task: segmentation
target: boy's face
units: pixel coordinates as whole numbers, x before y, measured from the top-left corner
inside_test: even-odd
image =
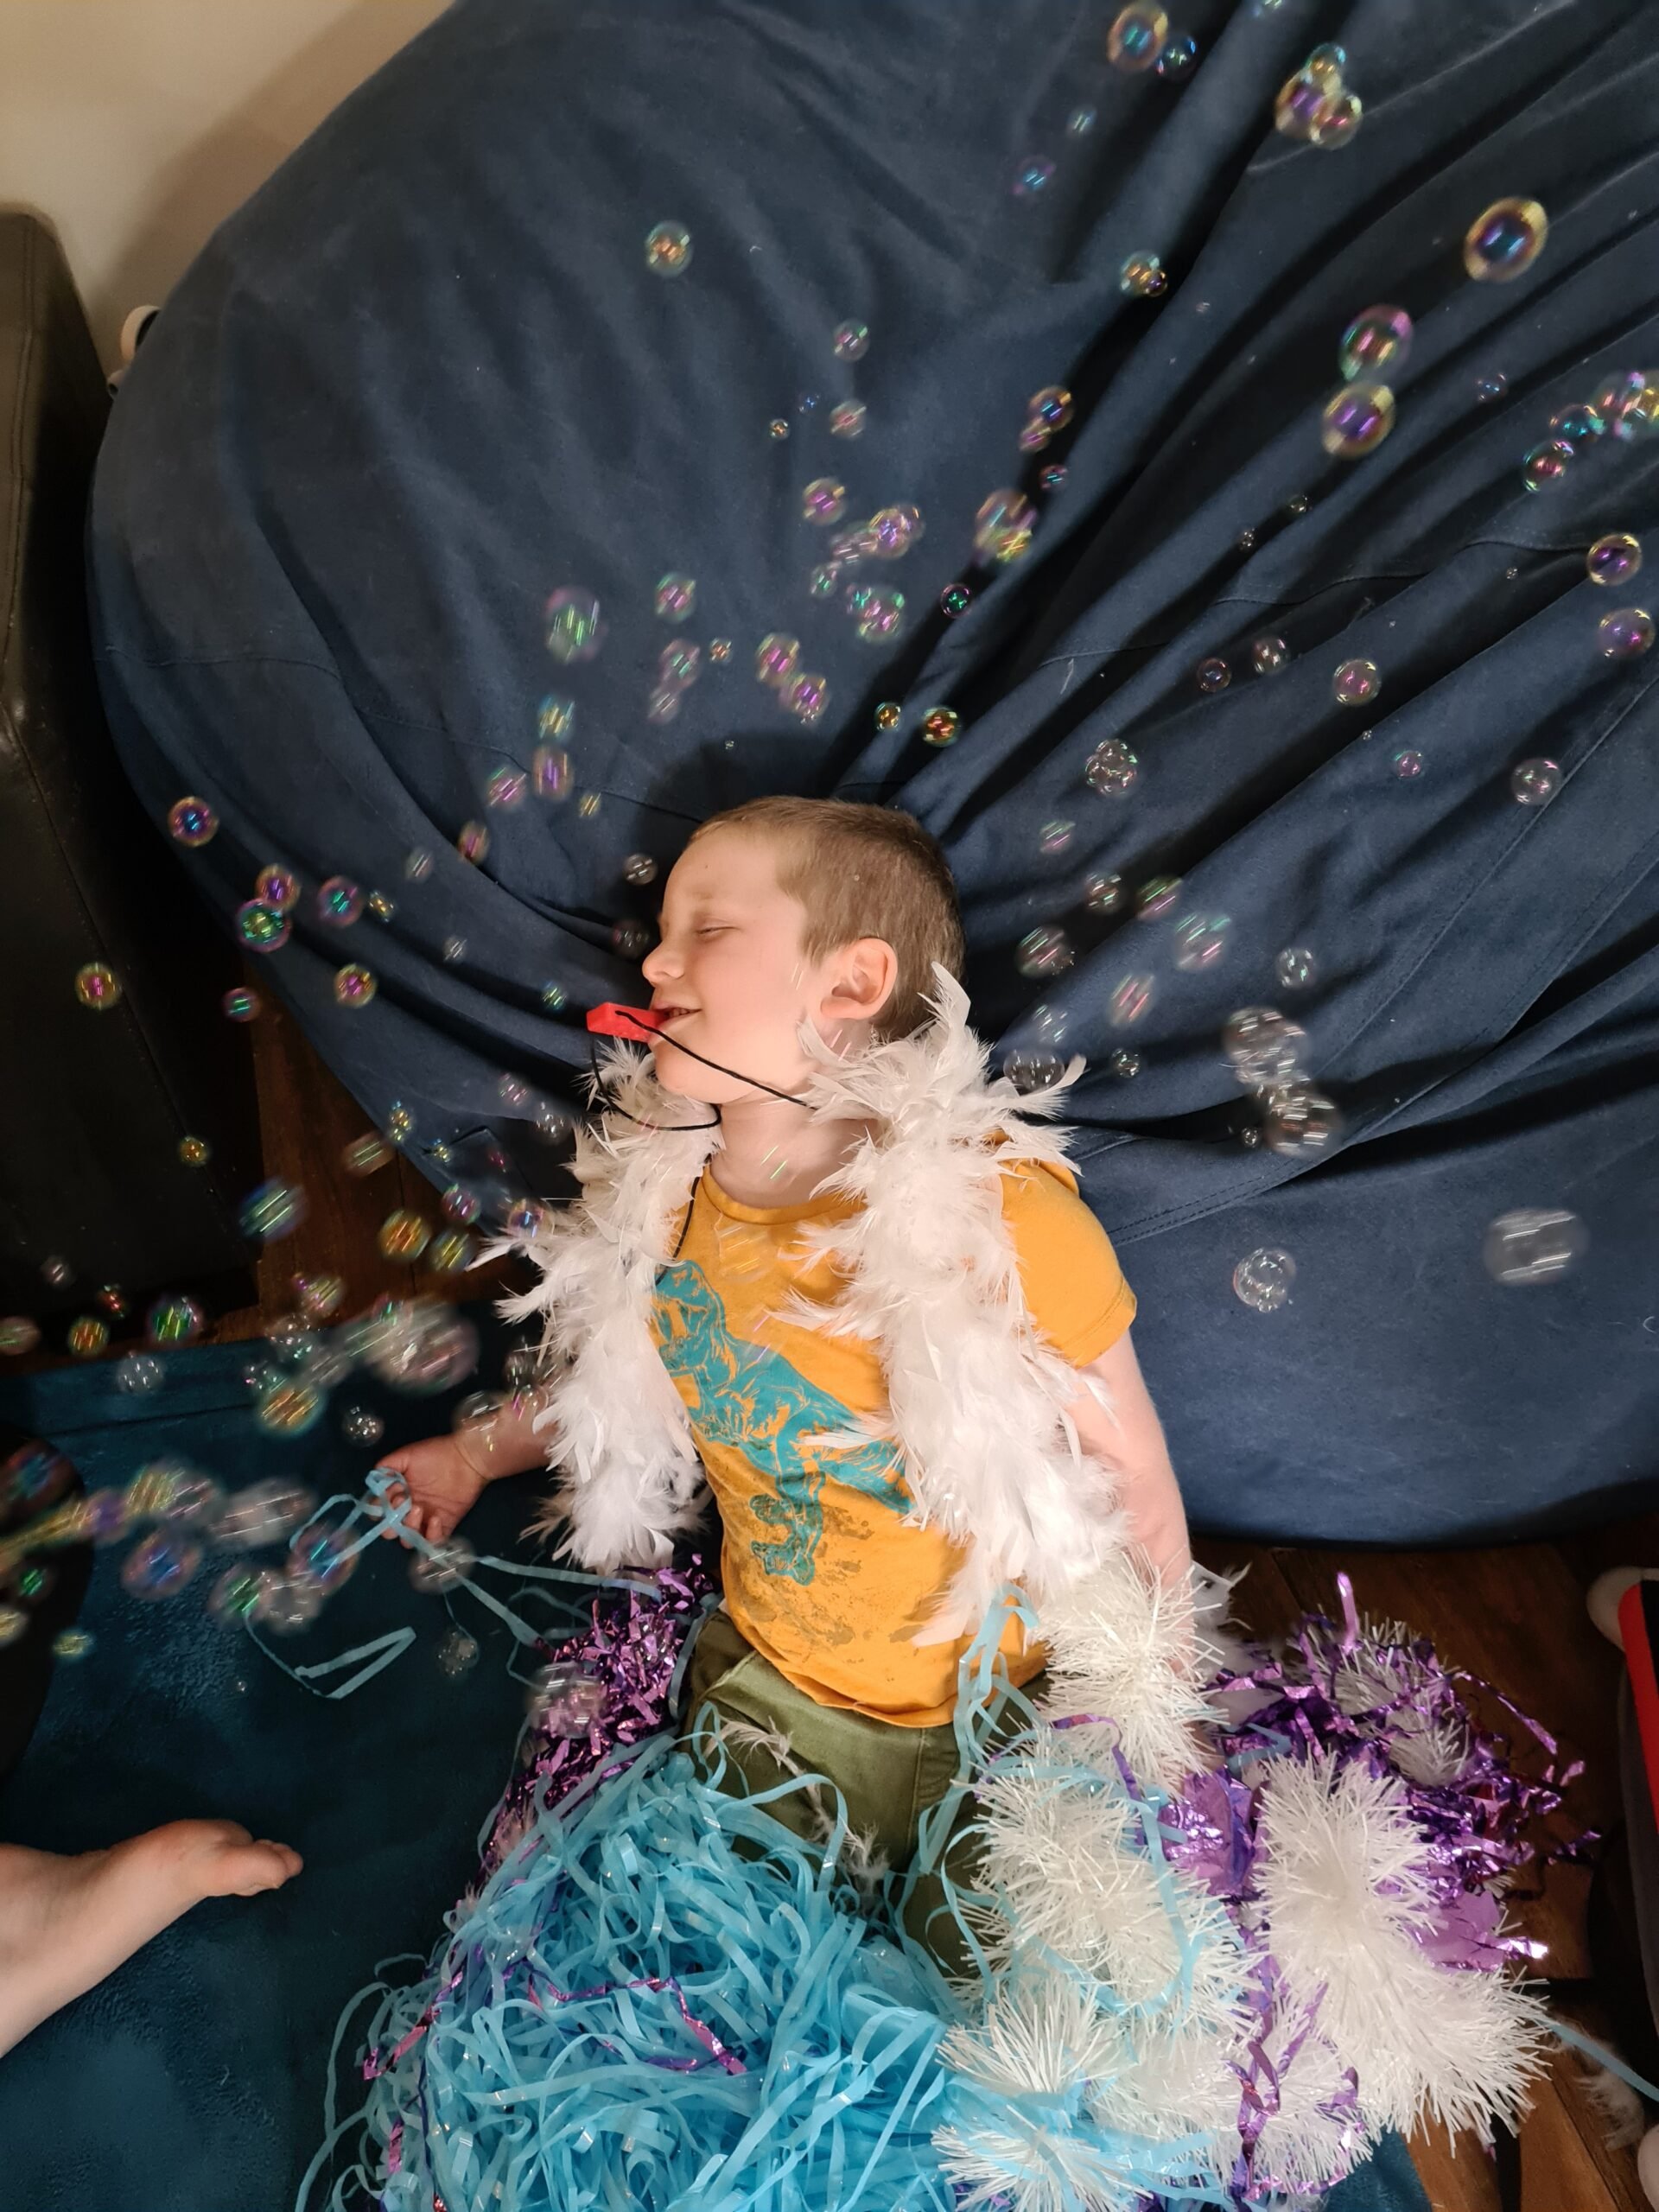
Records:
[[[801,950],[806,910],[779,887],[772,849],[760,835],[716,831],[696,842],[673,868],[664,887],[660,942],[641,963],[655,1006],[685,1007],[652,1042],[655,1075],[668,1090],[711,1104],[766,1096],[753,1086],[703,1064],[710,1060],[782,1090],[798,1090],[810,1070],[795,1039],[799,1021],[810,1016],[831,1050],[848,1050],[861,1034],[856,997],[842,989],[859,948],[846,948],[814,967]],[[674,1049],[680,1039],[701,1058]]]

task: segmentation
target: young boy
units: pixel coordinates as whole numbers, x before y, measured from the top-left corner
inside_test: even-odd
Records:
[[[672,1014],[651,1046],[658,1084],[718,1113],[721,1135],[696,1188],[675,1258],[658,1272],[652,1334],[679,1391],[721,1518],[723,1605],[702,1627],[688,1666],[683,1713],[688,1726],[707,1698],[724,1715],[787,1737],[791,1768],[744,1733],[727,1750],[755,1789],[794,1770],[827,1772],[845,1794],[849,1821],[898,1872],[910,1863],[920,1815],[945,1794],[958,1765],[953,1724],[958,1662],[978,1624],[952,1641],[912,1640],[964,1555],[939,1529],[905,1524],[912,1502],[891,1452],[814,1452],[811,1435],[882,1409],[883,1375],[873,1345],[766,1317],[789,1289],[827,1302],[837,1290],[834,1263],[799,1249],[798,1224],[853,1212],[858,1201],[819,1188],[874,1130],[868,1122],[811,1120],[792,1099],[812,1071],[795,1037],[803,1018],[843,1058],[921,1027],[935,961],[960,979],[964,946],[955,887],[937,842],[909,816],[873,805],[779,797],[757,800],[701,825],[666,880],[658,944],[642,965],[655,1007]],[[1083,1452],[1111,1468],[1134,1536],[1172,1587],[1185,1581],[1191,1560],[1179,1491],[1128,1336],[1135,1305],[1107,1239],[1065,1167],[1034,1160],[1003,1176],[1002,1206],[1031,1319],[1059,1356],[1104,1382],[1115,1412],[1108,1415],[1082,1378],[1070,1410]],[[524,1416],[390,1454],[412,1498],[411,1524],[433,1541],[447,1536],[490,1478],[539,1465],[547,1452]],[[950,1967],[961,1963],[935,1882],[918,1885],[910,1924]],[[1011,1683],[1040,1696],[1045,1655],[1011,1617],[1000,1644]],[[772,1801],[776,1817],[807,1834],[812,1812],[798,1791]],[[951,1842],[944,1861],[954,1880],[971,1879],[974,1856]]]

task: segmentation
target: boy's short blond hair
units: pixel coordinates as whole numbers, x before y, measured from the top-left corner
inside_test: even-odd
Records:
[[[911,1034],[934,1017],[923,995],[938,988],[931,965],[936,960],[960,982],[965,963],[965,943],[957,893],[948,863],[936,840],[912,816],[876,804],[781,794],[760,797],[704,821],[693,833],[685,849],[718,829],[765,837],[773,849],[779,887],[806,909],[802,950],[814,963],[861,938],[877,937],[889,944],[898,958],[894,989],[871,1026],[877,1043]]]

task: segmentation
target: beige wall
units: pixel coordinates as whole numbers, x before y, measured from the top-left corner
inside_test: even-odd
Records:
[[[106,368],[116,365],[119,327],[129,308],[146,300],[159,303],[209,234],[354,86],[442,11],[445,0],[0,0],[0,205],[25,205],[50,219],[64,245]]]

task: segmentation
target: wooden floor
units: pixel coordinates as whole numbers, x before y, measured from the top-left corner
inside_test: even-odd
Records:
[[[1659,1563],[1659,1515],[1570,1541],[1452,1553],[1318,1551],[1198,1541],[1198,1555],[1216,1569],[1249,1568],[1235,1597],[1236,1610],[1251,1631],[1271,1635],[1306,1609],[1336,1611],[1336,1571],[1347,1570],[1361,1611],[1430,1637],[1444,1660],[1496,1685],[1586,1764],[1567,1801],[1577,1822],[1606,1831],[1620,1819],[1615,1761],[1616,1692],[1622,1661],[1589,1623],[1583,1592],[1597,1572],[1624,1560]],[[321,1065],[290,1020],[269,996],[254,1032],[266,1172],[304,1185],[310,1210],[294,1236],[261,1253],[258,1306],[224,1317],[213,1332],[218,1338],[252,1337],[294,1303],[288,1280],[296,1270],[342,1274],[356,1312],[382,1291],[425,1287],[454,1297],[458,1281],[390,1263],[378,1249],[378,1226],[396,1206],[409,1205],[435,1218],[435,1192],[401,1157],[360,1181],[342,1168],[341,1147],[367,1128],[362,1113]],[[1601,2123],[1582,2086],[1581,2062],[1563,2049],[1522,2131],[1523,2212],[1647,2212],[1631,2151],[1609,2152]],[[1588,1975],[1583,1921],[1588,1869],[1553,1868],[1543,1897],[1516,1910],[1516,1925],[1549,1946],[1536,1971],[1556,1977]],[[1427,2130],[1411,2147],[1435,2212],[1497,2212],[1491,2162],[1475,2142]],[[1611,2030],[1594,1999],[1561,2005],[1561,2017],[1601,2040]],[[474,1274],[461,1279],[472,1296],[487,1287]]]

